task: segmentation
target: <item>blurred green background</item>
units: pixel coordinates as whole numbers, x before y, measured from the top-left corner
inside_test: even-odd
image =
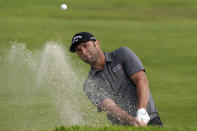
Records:
[[[12,45],[12,42],[25,43],[28,50],[34,51],[42,49],[47,41],[57,41],[61,43],[68,49],[72,37],[76,32],[87,31],[93,33],[101,43],[101,48],[105,51],[111,51],[122,46],[126,46],[132,49],[140,58],[144,64],[149,81],[151,91],[155,102],[164,124],[164,126],[170,127],[197,128],[197,90],[196,86],[197,72],[196,68],[197,64],[197,1],[193,0],[0,0],[0,53],[1,71],[4,66],[3,63],[4,55]],[[13,91],[10,87],[6,89],[5,78],[5,73],[0,75],[0,126],[0,130],[17,130],[17,120],[21,118],[16,117],[12,120],[13,115],[18,112],[10,109],[17,104],[10,99],[9,91]],[[81,62],[75,67],[84,67],[84,72],[88,72],[88,66]],[[65,11],[60,9],[61,3],[66,3],[69,8]],[[27,123],[19,123],[28,126],[34,116],[30,116]],[[75,54],[68,53],[75,61],[79,61]],[[47,121],[41,128],[52,128]],[[29,130],[38,129],[34,124]],[[46,106],[46,109],[51,107],[46,105],[39,106]],[[39,114],[33,115],[38,118]],[[48,110],[43,110],[46,114]],[[33,108],[28,105],[27,108]]]

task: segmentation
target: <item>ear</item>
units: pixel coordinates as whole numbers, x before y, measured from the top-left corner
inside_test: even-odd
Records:
[[[97,39],[95,42],[95,46],[98,47],[100,47],[100,43]]]

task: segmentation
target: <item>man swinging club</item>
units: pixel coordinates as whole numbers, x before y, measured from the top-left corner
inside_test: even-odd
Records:
[[[144,67],[139,59],[132,50],[126,47],[122,47],[109,53],[104,52],[101,50],[99,41],[90,33],[86,32],[80,32],[73,36],[70,48],[70,52],[76,52],[82,61],[90,65],[91,69],[88,76],[83,85],[83,89],[89,100],[97,107],[98,111],[102,111],[102,110],[107,112],[107,117],[111,122],[113,124],[129,125],[138,126],[154,125],[158,125],[162,126],[162,123],[154,103],[151,93],[150,93]]]

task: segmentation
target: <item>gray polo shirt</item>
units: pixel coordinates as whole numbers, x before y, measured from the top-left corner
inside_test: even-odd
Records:
[[[133,116],[134,117],[136,117],[137,108],[138,100],[136,92],[136,86],[132,80],[130,78],[131,76],[140,71],[145,71],[145,70],[139,58],[130,49],[125,47],[122,47],[110,53],[105,53],[106,58],[106,62],[103,69],[99,70],[91,69],[89,73],[88,77],[84,83],[83,88],[84,91],[90,101],[97,107],[98,111],[101,111],[99,106],[101,102],[107,98],[110,98],[115,101],[116,104],[129,114]],[[149,93],[149,99],[147,109],[147,111],[151,119],[152,119],[158,116],[157,110],[153,101],[151,93]],[[108,114],[107,116],[110,121],[114,124],[124,124],[119,121]]]

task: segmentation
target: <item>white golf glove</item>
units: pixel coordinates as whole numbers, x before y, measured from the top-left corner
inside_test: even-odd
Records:
[[[149,122],[150,118],[147,112],[144,108],[140,108],[142,109],[138,109],[137,112],[137,117],[138,119],[146,124]]]

